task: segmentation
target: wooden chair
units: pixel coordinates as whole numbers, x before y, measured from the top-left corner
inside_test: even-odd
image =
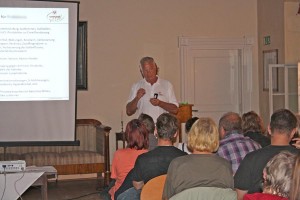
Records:
[[[154,178],[150,180],[146,183],[142,189],[140,199],[143,200],[160,200],[162,199],[162,195],[165,182],[166,178],[166,174]]]

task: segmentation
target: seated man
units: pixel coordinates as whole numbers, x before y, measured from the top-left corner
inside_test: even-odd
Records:
[[[219,132],[221,140],[219,148],[217,152],[218,155],[226,159],[230,162],[232,167],[233,173],[235,173],[238,168],[240,163],[243,159],[247,153],[251,152],[262,147],[256,142],[247,137],[242,134],[242,121],[240,116],[236,113],[232,112],[228,112],[221,117],[219,121]]]
[[[261,187],[263,180],[263,170],[269,160],[280,152],[285,150],[295,154],[300,151],[289,144],[294,135],[297,130],[297,119],[295,115],[290,111],[286,109],[281,109],[276,111],[272,114],[270,123],[268,127],[268,131],[271,136],[271,145],[252,152],[246,155],[239,167],[234,177],[234,184],[238,195],[238,199],[242,200],[245,194],[248,193],[262,192]]]
[[[158,118],[156,124],[156,132],[158,139],[158,144],[156,148],[138,157],[134,166],[134,167],[130,173],[132,177],[132,183],[134,187],[127,190],[121,194],[116,198],[119,200],[132,200],[139,199],[141,189],[149,180],[153,178],[167,173],[168,168],[171,161],[175,158],[181,156],[188,154],[173,146],[173,141],[175,137],[176,139],[178,128],[178,123],[176,117],[168,113],[162,113]]]

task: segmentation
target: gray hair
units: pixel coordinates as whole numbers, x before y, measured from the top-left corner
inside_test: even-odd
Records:
[[[268,193],[276,194],[276,195],[288,198],[291,185],[292,170],[294,165],[296,155],[291,153],[287,151],[283,151],[273,157],[267,164],[264,169],[265,174],[264,186],[264,190]]]
[[[233,130],[240,131],[242,130],[242,125],[241,127],[242,121],[240,115],[237,113],[231,112],[227,112],[220,118],[219,123],[219,130],[222,126],[225,131],[226,132],[235,131]]]
[[[138,118],[146,127],[149,132],[149,134],[154,134],[155,126],[155,125],[154,121],[152,117],[146,114],[142,113],[141,113]]]
[[[177,118],[173,115],[169,113],[162,113],[157,119],[156,125],[158,137],[161,139],[166,139],[173,140],[175,134],[178,130],[178,122]]]
[[[140,61],[141,66],[143,67],[145,63],[150,63],[148,62],[152,63],[155,63],[154,59],[151,57],[146,56],[148,57],[143,57]]]

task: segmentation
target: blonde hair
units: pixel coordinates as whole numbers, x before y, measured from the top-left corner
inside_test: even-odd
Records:
[[[217,151],[217,150],[219,146],[219,134],[217,126],[214,121],[210,118],[199,118],[193,125],[188,135],[188,149],[190,149],[193,153],[193,151],[206,152],[212,152],[210,153]]]

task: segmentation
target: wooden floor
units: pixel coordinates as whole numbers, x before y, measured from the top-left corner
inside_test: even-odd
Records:
[[[102,200],[102,199],[99,194],[100,193],[102,189],[99,185],[99,181],[96,180],[98,179],[80,179],[78,180],[64,180],[56,182],[49,182],[48,185],[48,199],[51,200],[71,200],[75,199],[82,200]],[[41,194],[40,187],[30,187],[22,196],[22,200],[40,200],[41,198]]]

